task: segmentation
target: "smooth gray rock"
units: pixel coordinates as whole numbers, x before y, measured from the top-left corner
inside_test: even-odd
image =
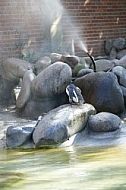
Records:
[[[35,71],[36,75],[37,75],[42,71],[48,67],[50,64],[51,66],[51,59],[49,57],[45,56],[43,57],[36,62],[35,65]]]
[[[101,112],[97,114],[93,116],[93,115],[89,117],[88,122],[88,126],[92,131],[99,132],[107,132],[114,131],[118,129],[119,129],[119,125],[121,124],[121,120],[117,115],[107,112]]]
[[[62,55],[61,60],[62,62],[66,63],[70,66],[72,70],[74,69],[76,65],[79,65],[77,64],[81,62],[80,61],[79,57],[70,55],[68,56]]]
[[[120,85],[120,87],[121,87],[124,99],[124,103],[126,107],[126,88]]]
[[[62,54],[55,53],[51,53],[49,56],[51,60],[51,63],[53,63],[61,61]]]
[[[115,46],[116,50],[121,50],[125,48],[126,43],[125,38],[120,37],[114,40],[113,41],[113,46],[114,48]]]
[[[113,66],[119,66],[120,62],[120,60],[116,59],[114,59],[110,61],[115,65]]]
[[[113,68],[112,71],[117,77],[120,85],[124,86],[125,88],[126,86],[126,69],[120,66],[117,66]]]
[[[26,117],[33,119],[37,119],[39,115],[43,115],[53,109],[57,107],[66,103],[68,98],[66,94],[67,93],[62,93],[64,94],[57,95],[52,97],[40,99],[35,99],[28,101],[25,107],[22,111],[20,111],[21,116]]]
[[[119,60],[125,56],[126,54],[126,46],[125,49],[120,50],[117,54],[117,59],[119,59]]]
[[[108,146],[106,147],[115,146],[126,145],[126,124],[121,124],[119,128],[120,129],[114,130],[116,131],[106,132],[97,132],[89,131],[87,127],[85,129],[71,137],[70,139],[64,142],[59,146],[62,147],[75,146],[84,147],[95,147]]]
[[[119,65],[125,68],[126,70],[126,55],[119,60]]]
[[[32,70],[27,70],[24,75],[23,78],[20,92],[16,101],[16,104],[17,108],[21,108],[27,103],[31,96],[32,91],[31,90],[31,84],[33,80],[35,77],[35,76]]]
[[[110,72],[92,72],[94,73],[89,73],[89,74],[79,78],[74,81],[74,84],[80,88],[85,101],[86,102],[91,104],[95,107],[98,112],[102,112],[102,111],[114,113],[116,114],[122,112],[124,108],[124,100],[121,88],[114,73]]]
[[[121,88],[123,93],[123,95],[126,99],[126,87],[120,85]]]
[[[65,90],[66,86],[71,82],[72,75],[72,71],[70,67],[70,66],[65,63],[61,62],[57,62],[49,66],[41,72],[39,74],[32,82],[32,92],[34,97],[39,98],[47,98],[52,97],[56,95],[61,94],[66,91]]]
[[[5,79],[9,81],[15,82],[19,82],[19,79],[23,77],[25,72],[29,69],[33,68],[32,67],[32,65],[30,63],[20,59],[16,58],[9,58],[7,59],[2,62],[0,62],[0,75],[1,75],[3,79]]]
[[[2,76],[3,82],[3,95],[4,93],[3,100],[4,104],[8,104],[8,105],[14,100],[14,104],[15,102],[15,98],[13,98],[12,93],[13,95],[13,89],[19,84],[20,80],[24,75],[24,74],[27,70],[32,68],[32,65],[30,63],[20,59],[16,58],[9,58],[5,60],[0,62],[0,75]]]
[[[100,60],[95,61],[96,65],[96,71],[106,71],[110,70],[113,66],[113,63],[109,60],[104,59],[100,59]]]
[[[120,59],[121,60],[115,59],[111,61],[116,65],[114,66],[121,66],[126,69],[126,54],[125,56]]]
[[[104,43],[105,50],[105,52],[108,56],[110,54],[113,44],[112,40],[108,39],[106,40],[105,41],[105,45]]]
[[[29,125],[25,126],[12,126],[8,127],[7,131],[6,132],[6,143],[7,147],[12,148],[18,147],[24,145],[25,143],[29,143],[32,139],[32,134],[35,128],[33,125]]]
[[[83,129],[85,127],[87,120],[89,116],[96,113],[96,111],[94,107],[92,105],[88,104],[84,104],[80,106],[76,105],[64,105],[52,110],[45,115],[44,115],[42,119],[38,125],[33,133],[33,140],[35,144],[39,146],[44,145],[48,145],[52,144],[61,143],[67,139],[71,136]]]
[[[1,104],[7,105],[14,104],[16,103],[16,99],[13,89],[17,86],[19,82],[11,81],[4,79],[2,79],[1,82],[2,82],[1,85],[1,95],[0,93],[1,97]]]
[[[117,53],[116,49],[113,47],[112,48],[110,54],[111,55],[109,55],[111,60],[116,59]]]
[[[84,68],[86,69],[82,69],[77,73],[77,77],[81,77],[92,72],[94,72],[93,69]]]

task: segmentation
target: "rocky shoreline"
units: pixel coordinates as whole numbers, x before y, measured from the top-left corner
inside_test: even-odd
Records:
[[[120,38],[115,41],[108,41],[105,46],[107,54],[107,57],[94,59],[90,54],[89,57],[80,57],[67,54],[68,53],[60,54],[52,53],[40,58],[34,65],[26,61],[15,58],[9,58],[0,63],[0,103],[2,104],[11,105],[12,101],[15,106],[15,110],[11,110],[11,112],[1,112],[3,118],[8,114],[8,118],[12,116],[14,122],[7,123],[7,117],[5,121],[1,121],[1,127],[2,131],[1,138],[4,141],[6,133],[6,137],[7,147],[13,148],[23,146],[28,143],[30,147],[39,147],[45,145],[51,145],[55,144],[59,146],[66,141],[70,145],[71,139],[74,139],[72,145],[85,144],[86,145],[89,139],[89,145],[92,140],[92,135],[96,136],[95,140],[99,144],[101,142],[96,140],[97,138],[101,136],[101,140],[105,141],[104,137],[110,141],[115,137],[115,139],[125,137],[126,99],[126,57],[125,53],[126,41],[125,39]],[[15,98],[14,89],[20,85],[21,89],[16,99]],[[123,49],[123,53],[117,60],[117,53]],[[38,123],[37,118],[42,115],[42,118]],[[79,99],[80,94],[82,100],[80,105]],[[32,120],[26,120],[23,118],[29,118]],[[20,123],[16,122],[19,117]],[[12,112],[16,114],[14,118]],[[72,85],[72,92],[71,90],[70,85]],[[113,51],[115,52],[114,57],[113,56]],[[27,122],[24,125],[23,121]]]
[[[86,147],[95,146],[114,146],[125,145],[126,143],[126,111],[121,117],[121,128],[112,132],[101,132],[99,133],[91,131],[89,132],[87,129],[74,135],[64,142],[59,145],[59,147],[74,146],[82,146]],[[15,127],[26,126],[30,126],[34,127],[36,124],[36,120],[31,120],[18,117],[18,115],[17,115],[14,107],[10,108],[2,107],[0,107],[0,148],[7,148],[6,143],[6,132],[8,128],[8,127],[12,126]],[[32,147],[33,148],[35,146],[24,146],[24,148],[28,148]]]
[[[10,106],[9,108],[4,106],[0,106],[0,148],[7,148],[6,143],[6,132],[8,127],[11,126],[19,126],[29,124],[35,125],[36,121],[34,121],[27,119],[18,117],[18,115],[17,115],[15,110],[15,106]]]

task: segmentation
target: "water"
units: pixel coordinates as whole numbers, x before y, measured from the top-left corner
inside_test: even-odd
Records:
[[[79,148],[75,147],[51,149],[27,150],[0,150],[0,189],[7,190],[36,190],[85,190],[121,190],[126,189],[126,146],[122,147],[117,147],[85,148]]]
[[[78,45],[80,48],[81,49],[86,53],[88,52],[88,50],[86,42],[82,42],[81,39],[78,44]]]
[[[50,148],[26,150],[16,149],[11,150],[5,149],[0,149],[0,190],[65,190],[121,190],[126,189],[126,146],[118,146],[114,147],[94,147],[90,148],[78,147],[56,148]],[[15,113],[13,109],[10,111],[0,107],[0,145],[3,140],[6,128],[11,125],[24,125],[28,123],[35,122],[24,119],[16,117]]]

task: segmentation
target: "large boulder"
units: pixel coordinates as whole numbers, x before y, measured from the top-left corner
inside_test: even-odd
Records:
[[[52,144],[61,143],[63,142],[76,133],[82,130],[85,126],[87,122],[89,116],[96,113],[95,109],[92,105],[88,104],[84,104],[80,106],[76,105],[69,105],[65,104],[67,105],[60,106],[57,108],[52,110],[45,115],[44,115],[42,119],[39,123],[35,129],[35,130],[33,133],[33,140],[35,144],[39,146],[44,145],[48,145]]]
[[[16,81],[12,81],[4,79],[3,80],[3,93],[2,102],[1,103],[5,105],[15,104],[16,102],[16,97],[14,92],[14,88],[19,84],[18,80],[16,83]]]
[[[15,104],[15,98],[13,93],[13,89],[19,84],[20,80],[24,75],[24,74],[27,70],[32,68],[32,65],[29,63],[23,60],[16,58],[9,58],[1,62],[0,63],[0,74],[3,80],[3,92],[4,96],[3,97],[3,101],[5,104],[9,104],[13,101]]]
[[[126,86],[126,69],[120,66],[117,66],[113,68],[112,71],[117,77],[120,85],[124,86],[125,88]]]
[[[120,85],[120,87],[121,87],[124,99],[125,107],[126,105],[126,88],[125,87]]]
[[[50,65],[51,65],[51,59],[49,57],[45,56],[41,58],[35,63],[35,69],[36,75],[37,75],[46,68]]]
[[[30,126],[30,124],[26,126],[11,126],[7,128],[6,135],[6,143],[7,147],[12,148],[13,148],[25,145],[27,143],[31,142],[32,140],[32,134],[35,128],[34,127],[32,123]]]
[[[114,131],[118,129],[119,129],[120,123],[121,125],[121,120],[117,115],[107,112],[101,112],[95,115],[90,116],[88,120],[88,125],[91,130],[97,132],[107,132]]]
[[[32,70],[27,70],[24,75],[23,78],[20,92],[18,97],[16,103],[17,108],[22,108],[27,102],[30,98],[31,96],[31,84],[33,80],[35,77],[35,76]]]
[[[34,97],[43,98],[47,98],[52,97],[56,95],[62,94],[65,90],[66,86],[71,82],[72,72],[70,66],[65,63],[61,62],[57,62],[49,66],[41,72],[39,74],[32,82],[32,92]]]
[[[40,115],[42,115],[55,108],[66,103],[68,100],[65,92],[66,86],[70,83],[72,74],[71,68],[65,63],[61,62],[57,62],[49,66],[41,72],[38,76],[34,77],[34,74],[27,71],[24,76],[21,91],[18,98],[16,103],[18,108],[20,109],[18,114],[24,117],[27,117],[36,119]],[[19,108],[24,108],[22,109]]]
[[[121,50],[117,53],[117,59],[119,59],[119,60],[125,56],[126,56],[126,48]]]
[[[111,51],[113,44],[112,40],[111,39],[107,39],[104,44],[105,52],[108,56],[109,55]]]
[[[115,146],[126,145],[126,124],[120,124],[119,127],[119,129],[113,131],[107,132],[95,132],[91,130],[90,131],[86,125],[86,128],[73,136],[68,140],[61,144],[60,147],[64,147],[73,145],[73,146],[90,147],[99,147],[108,146],[106,147]]]
[[[9,81],[15,82],[16,80],[16,82],[20,80],[19,79],[23,77],[24,74],[27,70],[32,68],[31,64],[30,63],[20,59],[16,58],[9,58],[7,59],[2,62],[0,62],[0,75],[1,75],[3,79],[5,79]]]
[[[94,72],[93,69],[84,68],[86,69],[82,69],[77,73],[77,77],[81,77],[92,72]]]
[[[126,55],[126,42],[125,38],[119,37],[119,38],[112,40],[106,40],[105,43],[105,47],[104,45],[105,49],[105,54],[106,52],[107,56],[108,54],[111,60],[116,59],[120,59],[124,56]]]
[[[98,72],[94,73],[90,73],[84,76],[79,78],[74,81],[74,84],[80,88],[82,92],[82,94],[85,100],[85,102],[92,104],[96,109],[99,112],[105,111],[107,112],[111,112],[116,114],[122,112],[124,108],[124,100],[121,88],[114,73],[110,72]]]
[[[121,60],[115,59],[111,61],[113,62],[115,66],[121,66],[125,68],[126,70],[126,54],[125,56],[120,59]]]
[[[109,56],[111,60],[116,59],[117,55],[117,51],[113,46],[112,48]]]
[[[20,114],[23,117],[27,117],[33,119],[37,119],[40,115],[44,115],[45,114],[51,110],[61,105],[65,104],[68,100],[67,101],[67,97],[66,93],[64,93],[62,94],[53,96],[53,97],[46,98],[40,99],[32,99],[28,101],[24,108],[25,109],[20,110],[19,116]]]
[[[113,39],[113,43],[114,49],[115,47],[117,51],[118,49],[118,51],[124,49],[126,44],[125,38],[120,37],[118,38],[114,40]]]
[[[61,59],[62,55],[57,53],[51,53],[49,56],[51,60],[51,63],[53,63],[61,61]]]
[[[113,66],[113,63],[109,60],[104,59],[100,59],[100,60],[95,61],[96,65],[96,70],[99,71],[106,71],[110,70]]]
[[[126,55],[120,59],[119,62],[119,66],[121,66],[125,68],[126,70]]]
[[[75,56],[68,56],[62,55],[61,60],[63,62],[68,64],[71,68],[73,71],[74,68],[80,61],[79,57]]]

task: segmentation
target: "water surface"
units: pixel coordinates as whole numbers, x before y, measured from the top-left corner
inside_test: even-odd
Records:
[[[105,147],[79,148],[75,147],[61,148],[57,148],[33,150],[12,150],[0,149],[0,189],[7,190],[70,190],[121,190],[126,189],[126,146],[119,147]]]
[[[11,150],[5,149],[0,149],[0,190],[126,190],[126,146],[118,146],[114,147],[95,147],[89,148],[79,147],[57,148],[46,148],[27,150],[15,149]],[[0,139],[0,147],[3,147],[3,142],[5,145],[5,132],[8,126],[12,125],[15,126],[20,125],[24,125],[28,123],[35,122],[29,120],[23,119],[16,117],[14,110],[10,111],[2,108],[0,108],[0,132],[1,130]]]

